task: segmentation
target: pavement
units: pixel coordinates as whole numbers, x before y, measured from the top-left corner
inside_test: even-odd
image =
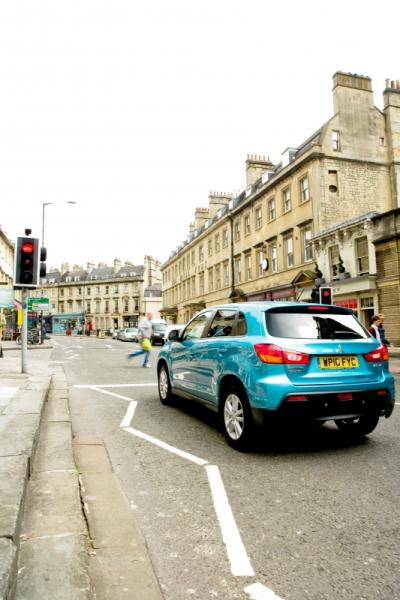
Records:
[[[103,441],[98,439],[74,439],[72,435],[68,387],[62,364],[51,361],[52,343],[50,339],[42,345],[28,346],[27,374],[22,374],[20,348],[13,342],[3,342],[3,355],[0,359],[0,600],[88,600],[115,600],[130,598],[137,600],[162,600],[162,594],[149,557],[145,541],[135,520],[133,513],[114,473]]]

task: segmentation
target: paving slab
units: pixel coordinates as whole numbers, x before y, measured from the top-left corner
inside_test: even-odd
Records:
[[[41,389],[19,389],[16,394],[14,394],[7,408],[4,412],[6,414],[15,414],[22,413],[33,414],[37,413],[41,415],[46,397],[47,389],[45,392],[42,387]]]
[[[37,442],[40,420],[40,414],[0,414],[0,456],[10,456],[24,454],[29,456],[33,455]]]
[[[72,452],[71,439],[72,435],[70,422],[49,422],[43,421],[41,430],[41,434],[35,458],[34,469],[35,472],[46,471],[62,471],[75,469],[75,465]]]
[[[96,600],[125,600],[129,599],[140,600],[162,600],[162,595],[159,584],[145,549],[139,548],[122,547],[118,549],[112,548],[103,548],[96,550],[96,555],[90,559],[89,567]]]
[[[48,401],[45,407],[44,413],[42,417],[44,421],[70,421],[70,415],[67,397],[55,397],[55,399],[51,393],[48,398]]]
[[[13,542],[9,539],[0,538],[0,600],[6,600],[11,597],[11,587],[13,584],[17,566],[17,550]]]
[[[139,545],[144,546],[144,538],[135,520],[130,507],[117,479],[113,473],[108,474],[104,473],[98,474],[81,474],[80,477],[82,489],[81,490],[91,538],[94,548],[110,547],[135,547]]]
[[[86,546],[86,538],[82,535],[62,535],[58,537],[36,538],[20,542],[20,561],[24,566],[19,572],[16,591],[14,600],[88,600],[93,598],[90,587],[90,582],[88,574],[88,556]]]
[[[25,455],[0,457],[0,537],[6,537],[10,538],[17,544],[20,529],[22,514],[21,508],[23,504],[28,477],[28,457]]]
[[[73,445],[75,460],[80,472],[85,474],[92,473],[112,473],[112,468],[107,451],[104,445],[96,440],[94,443],[86,442],[85,444],[73,442]]]
[[[79,534],[84,535],[86,531],[86,524],[83,518],[82,513],[78,479],[76,471],[71,472],[58,472],[34,473],[29,482],[29,487],[25,507],[25,512],[23,532],[25,538],[30,539],[35,537],[54,536],[69,534]]]

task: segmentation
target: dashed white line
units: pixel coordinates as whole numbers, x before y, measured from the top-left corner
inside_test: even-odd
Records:
[[[120,425],[121,428],[128,428],[133,418],[137,403],[136,401],[131,401],[127,411]]]
[[[243,590],[248,594],[249,594],[252,600],[281,600],[283,599],[276,595],[273,591],[266,587],[261,584],[262,583],[257,582],[257,583],[250,585]]]

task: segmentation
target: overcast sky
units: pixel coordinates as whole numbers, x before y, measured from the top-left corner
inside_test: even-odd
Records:
[[[400,79],[398,28],[398,1],[349,0],[327,3],[320,0],[289,0],[273,3],[267,0],[141,0],[0,0],[0,226],[13,241],[29,226],[36,237],[41,237],[43,203],[55,202],[45,208],[45,244],[48,249],[48,266],[59,266],[63,261],[85,265],[89,261],[112,263],[115,257],[141,264],[146,253],[163,261],[187,236],[196,207],[207,207],[209,191],[233,192],[244,188],[246,154],[268,155],[276,163],[287,146],[297,146],[332,116],[332,75],[338,70],[371,76],[376,107],[381,108],[385,78]]]

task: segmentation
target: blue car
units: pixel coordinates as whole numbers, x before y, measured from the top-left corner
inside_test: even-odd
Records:
[[[395,398],[394,380],[388,369],[388,349],[370,335],[351,310],[333,305],[286,302],[255,302],[208,307],[196,315],[181,331],[173,330],[159,355],[157,366],[159,398],[163,404],[171,404],[176,396],[200,402],[219,413],[224,433],[229,444],[239,450],[244,450],[252,444],[257,429],[275,418],[309,422],[333,420],[339,429],[347,435],[357,437],[369,434],[374,430],[381,416],[389,417],[393,411]]]

